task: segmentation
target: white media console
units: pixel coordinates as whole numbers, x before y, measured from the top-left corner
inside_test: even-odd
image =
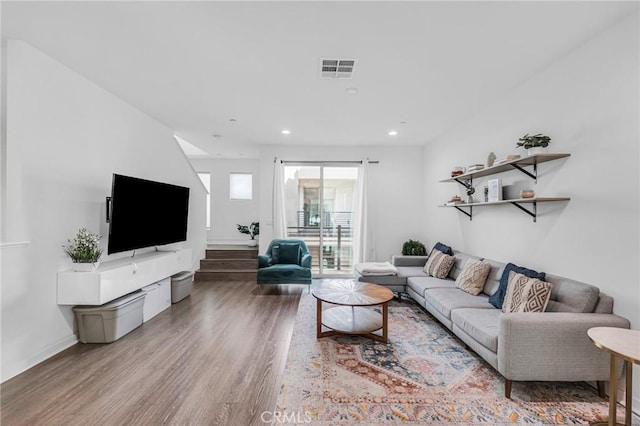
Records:
[[[101,305],[146,286],[155,283],[180,272],[191,269],[192,258],[191,249],[181,249],[176,251],[163,251],[147,253],[132,257],[101,263],[97,271],[89,272],[82,272],[66,271],[58,272],[57,281],[57,305]]]

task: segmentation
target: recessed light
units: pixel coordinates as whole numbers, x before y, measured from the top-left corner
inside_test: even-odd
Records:
[[[291,132],[291,131],[287,129],[284,129],[280,132],[285,135],[289,135]]]
[[[234,123],[237,122],[237,119],[233,118],[230,118],[229,121],[230,122]]]
[[[217,140],[221,139],[222,137],[222,135],[218,134],[213,134],[212,137]]]
[[[354,95],[358,93],[358,89],[353,87],[345,89],[345,92],[350,95]]]
[[[404,124],[403,125],[408,123],[406,122],[408,121],[400,121],[400,124]]]
[[[392,130],[388,132],[388,135],[391,136],[395,136],[399,133],[397,132],[398,131]]]

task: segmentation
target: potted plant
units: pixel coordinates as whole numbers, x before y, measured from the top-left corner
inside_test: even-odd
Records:
[[[473,203],[473,198],[472,196],[475,192],[475,188],[470,186],[466,189],[467,199],[467,203],[469,204]]]
[[[97,269],[99,265],[99,259],[103,251],[99,246],[99,242],[101,238],[99,235],[90,233],[86,228],[81,228],[78,232],[73,240],[67,240],[67,244],[63,246],[64,251],[71,259],[73,263],[73,270],[82,272],[93,271]]]
[[[237,224],[237,228],[240,233],[250,235],[251,239],[248,243],[249,246],[256,246],[257,244],[255,237],[259,235],[259,222],[252,222],[249,226]]]
[[[423,243],[417,240],[412,240],[410,239],[403,244],[402,251],[402,255],[407,255],[426,256],[426,249]]]
[[[543,149],[548,147],[552,138],[548,136],[540,134],[532,135],[525,134],[524,136],[520,138],[515,147],[522,147],[527,149],[528,155],[533,155],[542,152]]]

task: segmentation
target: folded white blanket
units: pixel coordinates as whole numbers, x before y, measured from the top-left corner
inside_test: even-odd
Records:
[[[354,267],[357,272],[364,276],[394,276],[398,274],[398,271],[395,266],[388,262],[365,262],[354,265]]]

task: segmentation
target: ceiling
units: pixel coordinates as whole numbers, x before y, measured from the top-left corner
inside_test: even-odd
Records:
[[[328,145],[423,145],[470,118],[498,98],[638,8],[638,2],[554,2],[414,1],[410,2],[270,1],[56,2],[1,2],[3,38],[22,39],[173,129],[178,136],[214,157],[239,158],[257,157],[260,144]],[[356,58],[352,79],[320,79],[320,58]],[[357,89],[357,94],[347,94],[348,87]],[[399,132],[394,137],[387,134],[392,130]]]

